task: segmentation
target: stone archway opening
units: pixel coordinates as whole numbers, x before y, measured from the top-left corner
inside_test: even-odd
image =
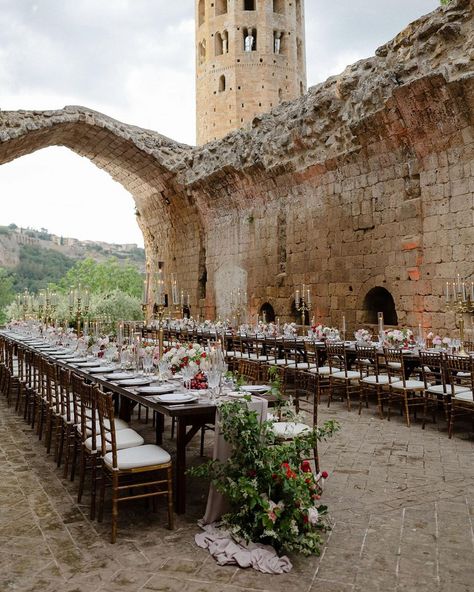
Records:
[[[276,318],[276,315],[273,307],[270,303],[266,302],[260,307],[259,316],[267,323],[271,323],[275,322]]]
[[[378,313],[382,312],[384,316],[384,323],[387,325],[398,325],[398,316],[396,310],[395,303],[392,295],[386,288],[380,287],[373,287],[366,295],[363,302],[364,316],[364,322],[368,324],[377,324],[378,320]]]

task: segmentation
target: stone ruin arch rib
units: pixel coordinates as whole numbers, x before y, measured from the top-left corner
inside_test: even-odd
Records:
[[[199,213],[195,205],[188,200],[185,190],[175,176],[191,148],[171,140],[155,132],[122,123],[97,112],[81,107],[67,107],[57,111],[32,111],[0,112],[0,165],[43,148],[54,146],[63,146],[88,159],[99,168],[105,171],[131,193],[136,205],[139,226],[144,234],[147,253],[152,263],[161,260],[171,265],[179,263],[179,257],[175,254],[174,245],[186,243],[198,246],[200,239]],[[188,262],[188,273],[196,277],[198,272],[193,262]]]

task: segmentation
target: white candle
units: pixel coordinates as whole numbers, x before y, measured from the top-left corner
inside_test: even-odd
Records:
[[[346,319],[344,314],[342,317],[342,332],[345,333],[346,331]]]
[[[446,285],[446,302],[448,303],[450,299],[450,292],[449,287],[449,283],[447,280]]]
[[[309,308],[311,305],[311,292],[309,288],[307,291],[307,302]]]
[[[466,301],[466,285],[464,281],[462,283],[462,295],[463,301]]]
[[[298,289],[297,288],[295,298],[295,302],[297,309],[300,305],[300,293]]]

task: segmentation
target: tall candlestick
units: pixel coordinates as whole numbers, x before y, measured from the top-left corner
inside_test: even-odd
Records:
[[[450,300],[450,296],[449,283],[447,280],[446,285],[446,292],[445,294],[446,298],[446,302],[449,302]]]
[[[300,305],[300,292],[298,289],[296,290],[295,301],[296,307],[299,307]]]
[[[311,305],[311,292],[309,288],[307,291],[307,303],[310,308]]]

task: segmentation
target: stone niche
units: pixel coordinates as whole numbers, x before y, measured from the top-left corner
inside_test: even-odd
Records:
[[[454,316],[446,313],[443,294],[446,281],[458,274],[474,280],[474,125],[474,0],[456,0],[413,23],[371,57],[347,68],[342,74],[310,89],[306,95],[255,118],[250,129],[236,131],[218,141],[197,148],[178,144],[154,132],[126,125],[79,106],[48,112],[0,112],[0,164],[46,146],[64,145],[88,158],[127,188],[134,198],[150,262],[164,261],[167,270],[177,272],[180,285],[191,294],[192,315],[228,315],[230,289],[247,290],[252,316],[267,302],[282,321],[290,319],[294,288],[302,283],[312,286],[314,315],[320,322],[339,324],[344,313],[350,330],[369,319],[367,295],[376,288],[387,290],[393,299],[399,325],[422,326],[439,331],[453,328]]]

